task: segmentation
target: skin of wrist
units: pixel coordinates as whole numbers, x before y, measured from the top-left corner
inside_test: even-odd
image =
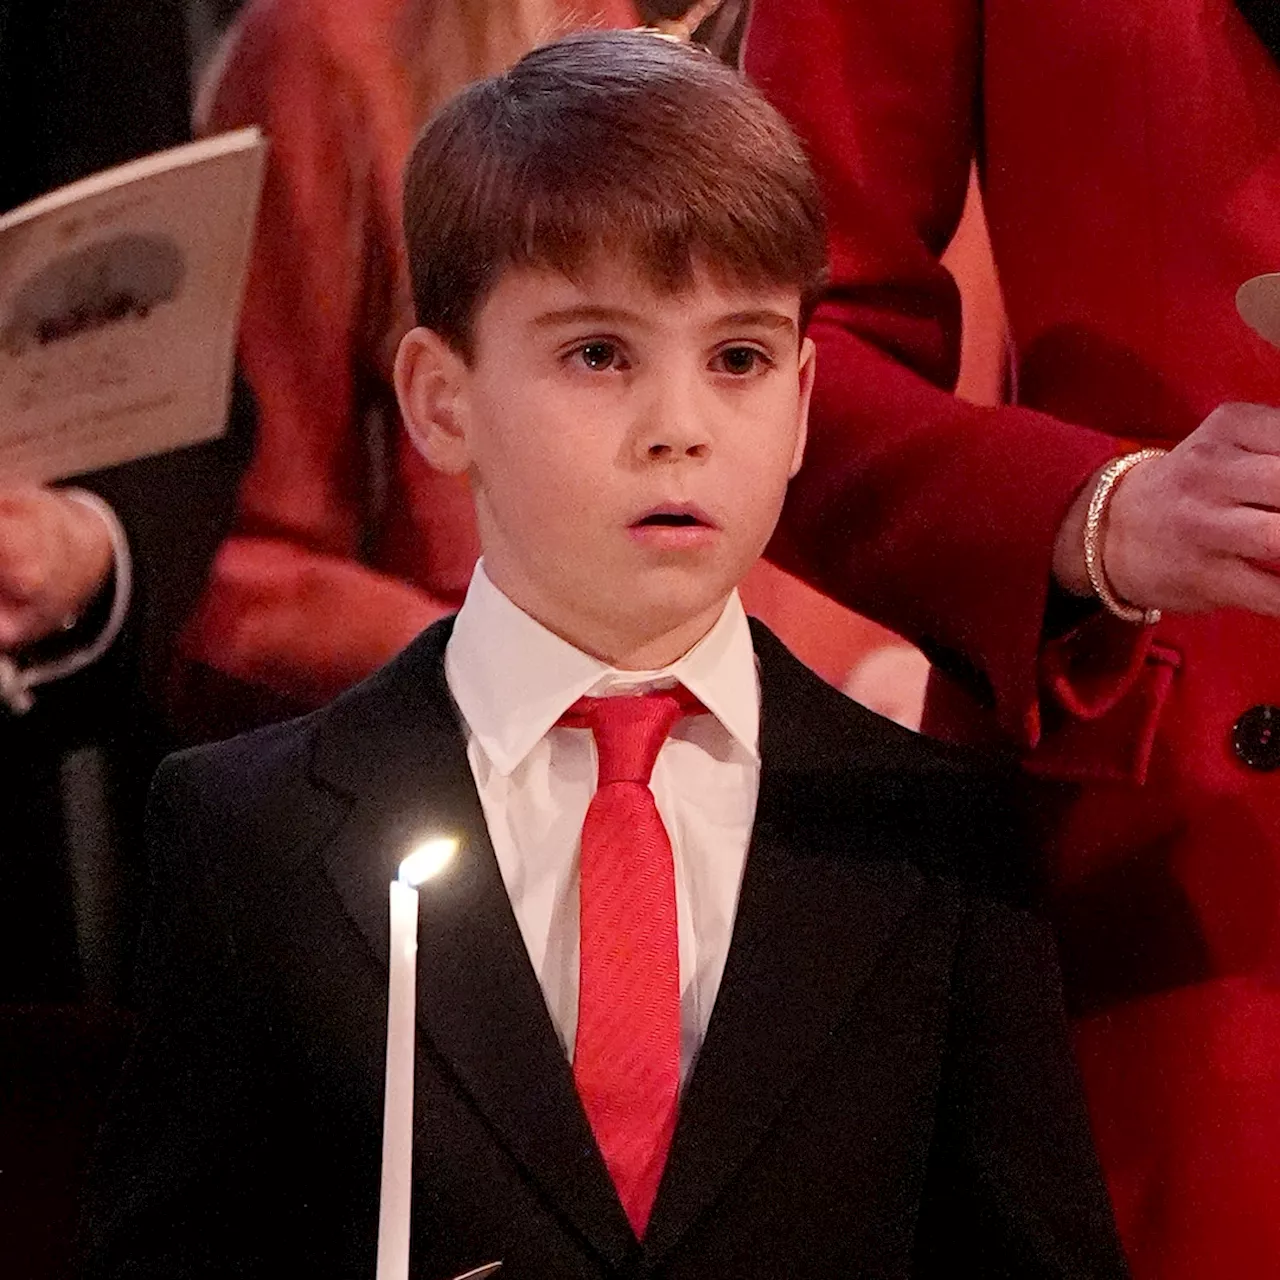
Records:
[[[1142,591],[1131,582],[1131,551],[1141,548],[1141,534],[1136,545],[1131,534],[1133,511],[1143,509],[1142,482],[1133,485],[1133,476],[1164,450],[1152,450],[1149,457],[1125,456],[1133,461],[1111,484],[1099,530],[1099,557],[1106,586],[1123,606],[1142,609],[1149,607],[1139,599]],[[1103,475],[1113,464],[1108,464],[1094,473],[1073,501],[1056,539],[1053,571],[1055,582],[1070,594],[1088,597],[1097,595],[1089,578],[1085,550],[1085,530],[1091,501]]]
[[[1055,539],[1052,563],[1052,575],[1057,586],[1071,595],[1089,597],[1094,594],[1086,569],[1084,551],[1084,526],[1092,495],[1105,466],[1094,472],[1077,493],[1060,526]]]

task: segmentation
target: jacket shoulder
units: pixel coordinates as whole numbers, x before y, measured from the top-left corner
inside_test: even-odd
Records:
[[[762,625],[752,622],[762,683],[762,813],[819,846],[850,850],[861,859],[902,860],[1000,899],[1025,900],[1033,867],[1023,783],[1013,753],[985,753],[935,740],[899,726],[846,697],[806,668]]]
[[[224,740],[192,747],[171,754],[161,761],[152,791],[160,793],[170,790],[206,793],[211,796],[225,795],[239,807],[289,777],[306,773],[312,746],[323,712],[314,712],[305,716],[261,728]]]
[[[763,701],[766,714],[802,733],[807,743],[805,754],[838,765],[855,761],[864,767],[917,770],[981,778],[1010,772],[1017,765],[1013,752],[986,752],[941,741],[908,729],[860,704],[826,682],[795,657],[765,625],[752,618],[751,628],[761,671]]]
[[[231,887],[284,868],[285,863],[320,844],[349,807],[346,801],[315,782],[310,765],[322,712],[308,716],[170,755],[161,763],[151,787],[146,813],[146,842],[153,883],[170,878],[206,877]]]

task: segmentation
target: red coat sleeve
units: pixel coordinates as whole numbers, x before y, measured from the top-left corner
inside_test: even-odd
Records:
[[[258,4],[250,8],[223,68],[209,112],[213,132],[253,123],[263,128],[271,149],[242,321],[240,359],[257,401],[259,417],[254,453],[242,487],[235,530],[220,548],[205,595],[183,639],[187,659],[282,700],[283,707],[318,704],[373,670],[449,607],[417,587],[359,562],[359,542],[369,500],[359,384],[373,375],[360,355],[369,322],[365,296],[373,247],[374,157],[359,92],[346,65],[338,66],[318,33],[298,13],[306,5]]]
[[[1043,641],[1054,537],[1071,502],[1093,471],[1125,448],[1113,438],[1026,409],[972,407],[949,394],[957,373],[960,312],[956,285],[938,260],[959,222],[977,138],[982,36],[980,0],[757,0],[747,44],[746,70],[797,129],[815,165],[827,203],[832,282],[810,330],[818,346],[818,367],[807,461],[792,487],[771,557],[839,600],[913,640],[992,701],[1002,729],[1028,747],[1039,742],[1046,698],[1069,715],[1103,713],[1126,692],[1141,664],[1146,633],[1096,618],[1107,643],[1083,645],[1073,636],[1068,658]]]

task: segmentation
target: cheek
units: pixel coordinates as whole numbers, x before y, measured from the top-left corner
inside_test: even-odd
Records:
[[[785,495],[785,486],[778,483],[775,475],[759,477],[745,501],[742,514],[744,531],[748,540],[754,545],[767,542],[779,518]]]
[[[797,441],[797,408],[792,400],[768,406],[769,410],[739,424],[740,429],[732,434],[734,444],[730,470],[734,478],[733,483],[741,486],[739,495],[744,505],[766,511],[779,504],[789,482]]]
[[[485,388],[486,394],[477,396],[472,454],[478,481],[494,500],[508,505],[533,499],[556,474],[556,438],[546,415],[529,396],[516,394],[514,389],[501,385]]]
[[[553,437],[530,433],[495,442],[487,456],[478,460],[477,466],[489,508],[514,536],[529,544],[535,538],[543,544],[558,543],[580,530],[599,486],[585,485],[574,454]]]

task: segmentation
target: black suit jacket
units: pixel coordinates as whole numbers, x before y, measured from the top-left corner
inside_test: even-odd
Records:
[[[465,848],[445,878],[421,893],[412,1273],[433,1280],[500,1257],[505,1277],[684,1277],[1115,1276],[1124,1272],[1070,1057],[1051,941],[1042,925],[911,865],[980,852],[1000,817],[995,791],[964,757],[880,720],[828,688],[756,626],[763,694],[761,791],[729,957],[703,1049],[687,1085],[666,1173],[643,1244],[633,1238],[586,1122],[500,877],[443,674],[444,621],[366,683],[310,717],[169,760],[154,787],[150,840],[161,869],[142,1032],[103,1139],[83,1231],[89,1277],[373,1277],[376,1235],[386,1000],[387,884],[415,834],[463,832]]]

